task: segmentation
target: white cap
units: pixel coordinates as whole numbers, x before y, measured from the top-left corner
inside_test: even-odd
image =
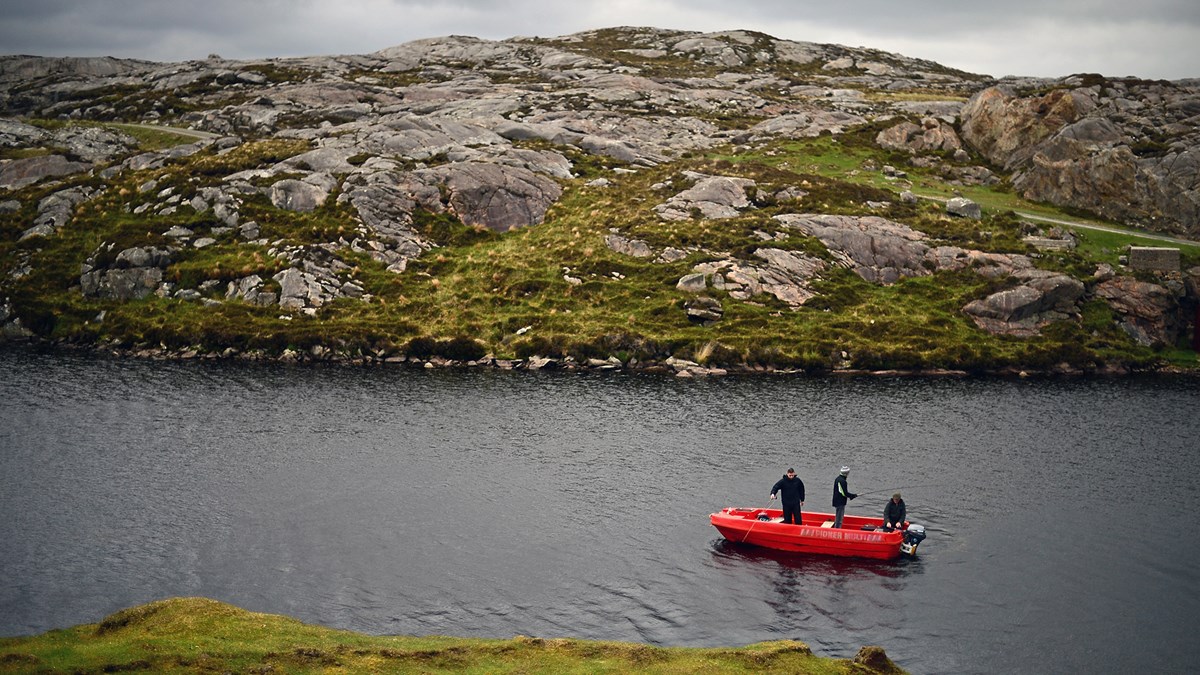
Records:
[[[848,466],[842,466],[840,470],[840,473],[844,475],[849,473],[850,469]]]

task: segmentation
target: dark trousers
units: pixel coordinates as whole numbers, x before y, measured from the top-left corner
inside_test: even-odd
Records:
[[[801,511],[801,506],[799,501],[794,502],[782,501],[783,519],[783,523],[802,524]]]

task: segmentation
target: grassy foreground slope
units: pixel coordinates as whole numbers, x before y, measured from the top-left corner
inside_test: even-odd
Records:
[[[437,637],[377,637],[307,625],[286,617],[249,612],[217,601],[200,598],[177,598],[150,603],[115,613],[99,623],[52,631],[39,636],[0,639],[0,673],[68,672],[73,673],[129,672],[163,673],[226,672],[253,673],[438,673],[751,673],[780,672],[804,674],[902,673],[879,648],[865,646],[854,660],[819,658],[801,641],[781,641],[760,643],[738,648],[661,648],[629,643],[519,637],[510,640]]]

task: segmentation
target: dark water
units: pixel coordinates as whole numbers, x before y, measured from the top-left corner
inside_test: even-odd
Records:
[[[1200,658],[1200,547],[1192,527],[1200,516],[1200,381],[1185,379],[1029,381],[926,379],[720,379],[687,382],[663,377],[158,363],[9,350],[0,358],[0,635],[30,634],[99,619],[115,610],[169,596],[203,596],[311,622],[377,634],[575,637],[684,646],[737,645],[795,637],[825,656],[851,657],[864,644],[882,644],[894,661],[916,673],[1186,671]],[[885,563],[788,556],[726,544],[708,523],[707,514],[726,505],[765,506],[769,487],[792,465],[809,487],[808,507],[828,511],[832,481],[840,464],[851,464],[850,488],[862,494],[849,512],[875,514],[896,487],[930,535],[917,560]]]

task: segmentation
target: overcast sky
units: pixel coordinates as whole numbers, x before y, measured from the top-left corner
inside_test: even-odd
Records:
[[[217,54],[230,59],[366,53],[416,39],[456,34],[499,40],[515,36],[557,36],[602,27],[639,26],[704,31],[752,29],[785,39],[868,47],[931,60],[962,70],[999,77],[1006,75],[1061,76],[1084,72],[1158,79],[1200,77],[1200,0],[960,0],[923,2],[919,0],[691,0],[217,0],[0,0],[0,54],[30,54],[46,56],[113,56],[161,61],[191,60]]]

